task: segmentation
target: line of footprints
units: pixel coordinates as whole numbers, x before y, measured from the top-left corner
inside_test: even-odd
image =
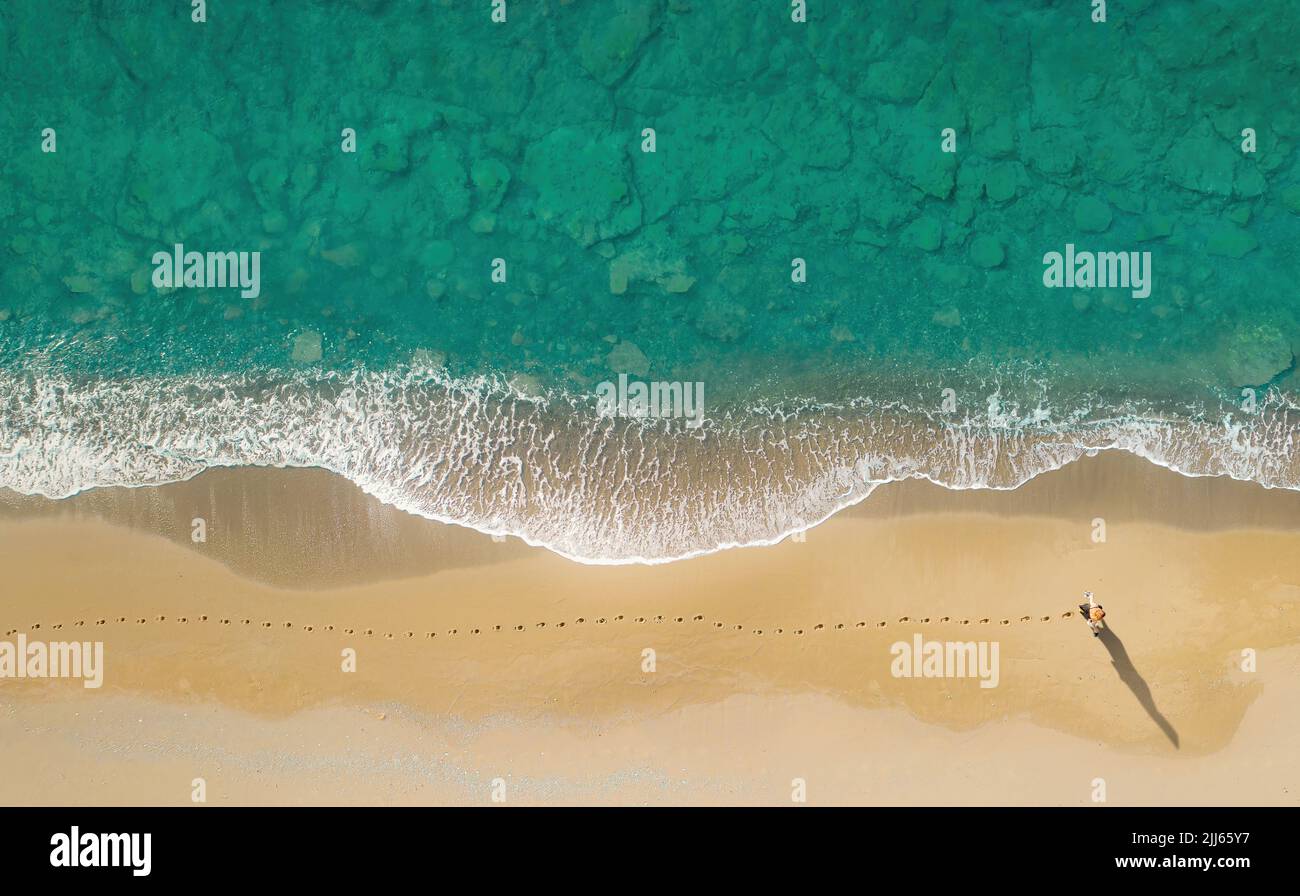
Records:
[[[489,631],[498,632],[509,630],[522,632],[549,628],[564,629],[571,623],[561,621],[553,623],[541,622],[509,626],[495,625],[484,628],[446,630],[444,637],[475,636]],[[256,623],[250,618],[212,618],[206,614],[193,617],[177,616],[170,618],[176,624],[201,624],[212,622],[222,626],[278,628],[271,620]],[[143,617],[131,619],[125,616],[76,621],[70,625],[74,628],[127,624],[145,625],[151,622],[166,623],[170,617],[160,615],[150,619]],[[332,624],[321,626],[310,625],[296,626],[290,620],[277,626],[283,630],[296,629],[304,633],[339,631],[347,635],[377,636],[376,629],[338,628]],[[798,628],[748,629],[753,635],[762,636],[767,630],[773,635],[789,634],[802,637],[807,631],[844,630],[851,627],[847,623],[826,624],[818,623],[810,629]],[[899,624],[955,623],[959,625],[992,624],[993,619],[983,618],[975,620],[945,616],[936,618],[903,616],[897,620]],[[640,616],[630,618],[635,624],[680,624],[709,622],[704,615],[667,617],[660,615],[652,617]],[[628,621],[629,617],[620,614],[609,618],[601,617],[591,620],[581,617],[573,620],[572,625],[620,623]],[[1048,622],[1057,619],[1069,619],[1076,615],[1077,611],[1067,611],[1058,616],[1044,615],[1036,618],[1028,615],[1019,617],[1019,622]],[[746,631],[745,626],[738,624],[730,625],[714,619],[710,626],[716,630]],[[859,621],[851,625],[852,629],[885,628],[890,623],[883,620],[873,623]],[[388,640],[399,638],[414,639],[417,633],[413,631],[398,632],[383,632],[381,637]],[[436,639],[438,632],[428,631],[423,634],[426,639]],[[42,630],[42,624],[36,622],[25,631]],[[50,626],[50,630],[58,631],[65,627],[61,622]],[[997,623],[1004,626],[1013,624],[1011,619],[1001,619]],[[5,632],[6,637],[16,634],[22,629],[15,628]]]

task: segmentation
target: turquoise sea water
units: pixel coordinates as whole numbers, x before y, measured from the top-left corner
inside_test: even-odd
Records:
[[[1181,470],[1300,488],[1296,356],[1300,336],[1300,13],[1289,0],[1111,3],[1101,24],[1084,1],[851,3],[809,0],[804,23],[786,0],[509,0],[498,23],[490,0],[211,2],[197,23],[187,2],[14,0],[0,8],[0,486],[58,498],[97,485],[162,483],[219,464],[324,465],[411,512],[524,538],[590,561],[658,560],[785,536],[903,476],[925,476],[953,487],[1011,487],[1096,449],[1123,448]],[[702,384],[706,423],[600,416],[596,393],[617,377]],[[1044,253],[1150,252],[1150,290],[1045,288]],[[154,253],[260,252],[260,294],[213,286],[156,287]]]

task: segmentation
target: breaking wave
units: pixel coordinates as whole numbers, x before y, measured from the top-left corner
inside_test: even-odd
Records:
[[[185,479],[213,466],[321,467],[346,477],[375,497],[414,514],[495,534],[510,534],[583,563],[660,563],[732,547],[776,542],[868,497],[879,484],[919,477],[953,489],[1009,489],[1098,450],[1124,450],[1189,476],[1224,475],[1273,487],[1300,488],[1300,454],[1294,450],[1300,410],[1293,397],[1274,389],[1250,415],[1230,406],[1162,409],[1133,400],[1073,399],[1067,412],[1052,409],[1053,394],[1040,382],[1031,400],[1005,398],[1002,383],[982,383],[977,409],[954,413],[864,398],[832,403],[790,398],[713,411],[700,429],[686,429],[681,420],[641,420],[601,416],[587,397],[529,391],[501,378],[452,378],[439,367],[415,365],[388,371],[267,371],[255,374],[93,380],[34,370],[0,374],[0,487],[56,499],[102,486],[147,486]]]

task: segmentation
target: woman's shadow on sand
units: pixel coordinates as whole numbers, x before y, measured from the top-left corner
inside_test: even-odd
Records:
[[[1122,642],[1108,624],[1104,624],[1099,637],[1109,654],[1113,665],[1122,680],[1129,688],[1147,713],[1171,742],[1176,749],[1180,747],[1178,734],[1172,725],[1158,710],[1149,687],[1133,665]]]

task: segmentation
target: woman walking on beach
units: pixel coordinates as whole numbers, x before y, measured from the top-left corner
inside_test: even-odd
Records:
[[[1094,636],[1099,637],[1105,612],[1101,605],[1096,602],[1093,592],[1086,590],[1083,594],[1088,603],[1080,605],[1080,609],[1083,613]]]

